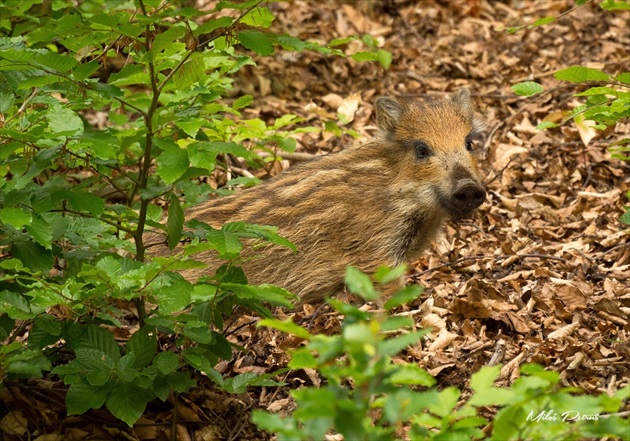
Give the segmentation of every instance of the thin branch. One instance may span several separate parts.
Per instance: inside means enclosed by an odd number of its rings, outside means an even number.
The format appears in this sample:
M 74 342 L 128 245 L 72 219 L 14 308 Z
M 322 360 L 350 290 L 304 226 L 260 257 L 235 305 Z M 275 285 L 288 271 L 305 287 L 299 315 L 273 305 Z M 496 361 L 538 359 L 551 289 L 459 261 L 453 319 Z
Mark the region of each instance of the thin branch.
M 243 18 L 245 16 L 254 9 L 258 7 L 262 3 L 266 2 L 268 0 L 260 0 L 242 13 L 240 16 L 235 19 L 233 23 L 222 32 L 197 45 L 197 47 L 203 46 L 215 40 L 221 36 L 226 34 L 233 30 L 236 26 Z
M 134 237 L 135 232 L 134 230 L 121 225 L 118 220 L 111 220 L 106 217 L 102 216 L 98 218 L 92 214 L 82 212 L 66 208 L 61 209 L 54 209 L 49 211 L 56 212 L 72 214 L 82 217 L 87 218 L 97 219 L 105 223 L 129 234 Z
M 567 259 L 560 257 L 545 254 L 533 253 L 523 253 L 525 254 L 503 255 L 491 255 L 469 256 L 460 258 L 452 262 L 446 263 L 423 271 L 417 274 L 413 274 L 410 278 L 417 280 L 422 276 L 428 273 L 445 268 L 456 266 L 467 261 L 474 260 L 486 260 L 493 259 L 498 261 L 513 258 L 521 259 L 528 258 L 537 258 L 543 260 L 555 260 L 564 263 L 568 263 Z

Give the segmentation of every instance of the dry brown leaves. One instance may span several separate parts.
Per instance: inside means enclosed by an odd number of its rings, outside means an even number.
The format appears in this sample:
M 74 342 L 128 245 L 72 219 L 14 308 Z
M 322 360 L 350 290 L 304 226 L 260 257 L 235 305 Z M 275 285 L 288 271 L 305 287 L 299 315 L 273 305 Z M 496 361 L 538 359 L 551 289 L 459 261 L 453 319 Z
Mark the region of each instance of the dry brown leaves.
M 414 316 L 418 327 L 432 326 L 433 332 L 420 347 L 410 348 L 400 357 L 419 364 L 438 377 L 440 384 L 466 388 L 471 373 L 485 365 L 503 363 L 501 382 L 508 385 L 518 374 L 520 364 L 534 361 L 561 373 L 563 384 L 579 386 L 592 393 L 611 392 L 628 383 L 629 374 L 628 315 L 630 311 L 630 235 L 618 220 L 630 185 L 630 166 L 611 159 L 606 147 L 613 141 L 628 136 L 628 122 L 600 134 L 571 123 L 558 129 L 542 132 L 534 128 L 541 120 L 562 117 L 557 111 L 570 109 L 579 104 L 571 95 L 581 89 L 555 81 L 553 72 L 573 64 L 595 67 L 614 74 L 628 69 L 628 14 L 603 14 L 595 4 L 583 7 L 547 26 L 510 35 L 497 29 L 532 22 L 539 17 L 559 15 L 574 6 L 574 2 L 489 3 L 475 0 L 451 2 L 429 1 L 389 1 L 373 2 L 320 2 L 296 1 L 290 6 L 280 6 L 280 22 L 287 31 L 322 40 L 365 33 L 373 34 L 395 58 L 388 72 L 376 66 L 341 59 L 325 60 L 314 54 L 298 54 L 298 59 L 262 67 L 264 74 L 283 86 L 258 102 L 296 113 L 295 102 L 312 102 L 303 110 L 322 109 L 332 113 L 360 99 L 355 120 L 349 125 L 367 137 L 373 132 L 370 103 L 376 95 L 425 95 L 469 87 L 490 126 L 483 150 L 490 198 L 472 221 L 447 226 L 443 239 L 418 263 L 410 279 L 427 287 L 420 303 L 399 313 Z M 536 100 L 515 98 L 509 86 L 524 80 L 536 80 L 553 91 Z M 305 151 L 336 151 L 337 139 L 309 135 L 301 140 Z M 316 318 L 312 332 L 336 332 L 339 318 L 333 315 Z M 276 402 L 262 399 L 259 405 L 279 408 Z M 299 384 L 313 381 L 297 373 Z M 349 51 L 363 50 L 358 42 Z M 284 342 L 283 347 L 301 343 Z

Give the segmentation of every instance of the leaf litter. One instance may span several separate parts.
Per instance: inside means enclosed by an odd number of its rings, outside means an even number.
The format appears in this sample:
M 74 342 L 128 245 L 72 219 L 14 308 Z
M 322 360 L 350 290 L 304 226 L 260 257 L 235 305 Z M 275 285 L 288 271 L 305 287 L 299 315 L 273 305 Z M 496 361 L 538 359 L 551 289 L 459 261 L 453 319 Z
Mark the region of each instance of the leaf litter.
M 533 22 L 542 17 L 558 15 L 574 7 L 574 1 L 522 2 L 376 0 L 366 1 L 299 0 L 271 5 L 277 17 L 271 30 L 323 42 L 353 35 L 371 34 L 379 48 L 389 50 L 394 58 L 388 71 L 376 63 L 359 63 L 349 58 L 326 57 L 317 53 L 278 53 L 243 69 L 236 81 L 236 95 L 253 94 L 254 104 L 242 113 L 271 121 L 288 112 L 305 118 L 311 125 L 337 118 L 361 136 L 359 141 L 347 134 L 305 133 L 297 135 L 298 151 L 278 164 L 272 175 L 291 165 L 290 161 L 338 151 L 374 134 L 372 102 L 377 95 L 439 95 L 467 86 L 488 124 L 487 136 L 480 148 L 489 197 L 472 220 L 446 226 L 444 234 L 414 266 L 408 281 L 426 287 L 421 299 L 396 313 L 413 316 L 418 327 L 431 326 L 433 330 L 422 343 L 399 354 L 401 361 L 417 363 L 437 378 L 440 388 L 453 385 L 466 390 L 470 375 L 484 365 L 504 363 L 499 382 L 506 386 L 516 378 L 520 364 L 534 362 L 559 372 L 564 385 L 578 386 L 591 393 L 610 393 L 627 384 L 630 377 L 629 315 L 630 311 L 630 234 L 619 221 L 630 185 L 630 166 L 612 158 L 606 146 L 629 135 L 628 122 L 601 133 L 580 120 L 545 132 L 534 129 L 540 121 L 563 118 L 558 112 L 574 107 L 579 86 L 554 80 L 553 72 L 571 65 L 593 66 L 612 74 L 628 70 L 628 12 L 604 13 L 591 3 L 547 25 L 509 34 L 499 29 Z M 216 391 L 209 380 L 199 379 L 202 387 L 162 402 L 151 403 L 142 419 L 130 430 L 102 409 L 75 416 L 65 417 L 63 385 L 43 378 L 22 386 L 10 385 L 2 397 L 5 410 L 0 426 L 7 439 L 65 440 L 86 439 L 172 439 L 201 441 L 272 439 L 249 422 L 252 407 L 288 414 L 295 408 L 288 390 L 320 382 L 316 372 L 288 372 L 277 378 L 288 385 L 281 388 L 253 388 L 234 396 Z M 270 373 L 288 364 L 287 351 L 300 345 L 301 339 L 254 327 L 258 318 L 241 314 L 232 327 L 240 330 L 228 338 L 248 350 L 216 367 L 225 375 L 249 372 Z M 334 333 L 340 330 L 340 317 L 327 311 L 314 315 L 315 306 L 305 305 L 301 311 L 288 313 L 294 321 L 307 323 L 312 333 Z M 537 81 L 551 92 L 532 99 L 515 96 L 509 86 L 527 80 Z M 365 50 L 360 41 L 348 42 L 348 53 Z M 27 433 L 26 420 L 38 422 L 35 433 Z M 212 7 L 213 1 L 198 0 L 198 7 Z M 234 173 L 251 173 L 235 164 Z

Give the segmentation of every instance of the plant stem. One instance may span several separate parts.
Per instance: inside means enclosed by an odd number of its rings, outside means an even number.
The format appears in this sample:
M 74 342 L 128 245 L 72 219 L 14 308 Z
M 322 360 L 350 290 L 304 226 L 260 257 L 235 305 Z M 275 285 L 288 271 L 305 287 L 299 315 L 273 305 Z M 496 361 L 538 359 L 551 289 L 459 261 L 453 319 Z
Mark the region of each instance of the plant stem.
M 139 175 L 138 183 L 134 188 L 132 195 L 134 195 L 147 188 L 147 186 L 152 159 L 153 133 L 153 120 L 159 101 L 160 91 L 157 84 L 155 67 L 152 60 L 148 62 L 151 85 L 152 97 L 150 105 L 147 111 L 143 116 L 145 121 L 146 131 L 146 141 L 143 155 L 139 158 Z M 143 262 L 145 259 L 145 249 L 143 237 L 150 200 L 141 197 L 139 215 L 137 228 L 134 235 L 136 250 L 136 260 Z M 140 297 L 135 299 L 135 303 L 139 320 L 142 326 L 147 315 L 145 302 L 144 298 Z M 148 54 L 151 49 L 151 24 L 147 23 L 145 31 L 145 49 Z M 143 14 L 147 15 L 146 8 L 143 1 L 139 0 L 139 4 Z

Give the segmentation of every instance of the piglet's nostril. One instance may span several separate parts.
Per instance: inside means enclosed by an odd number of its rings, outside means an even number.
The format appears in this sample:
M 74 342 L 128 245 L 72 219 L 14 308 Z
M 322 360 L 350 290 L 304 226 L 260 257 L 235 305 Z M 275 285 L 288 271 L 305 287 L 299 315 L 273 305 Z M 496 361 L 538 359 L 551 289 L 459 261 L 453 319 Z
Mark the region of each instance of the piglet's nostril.
M 458 186 L 452 195 L 452 203 L 459 209 L 463 211 L 471 211 L 480 206 L 485 201 L 486 193 L 484 189 L 478 184 L 473 181 L 466 181 Z

